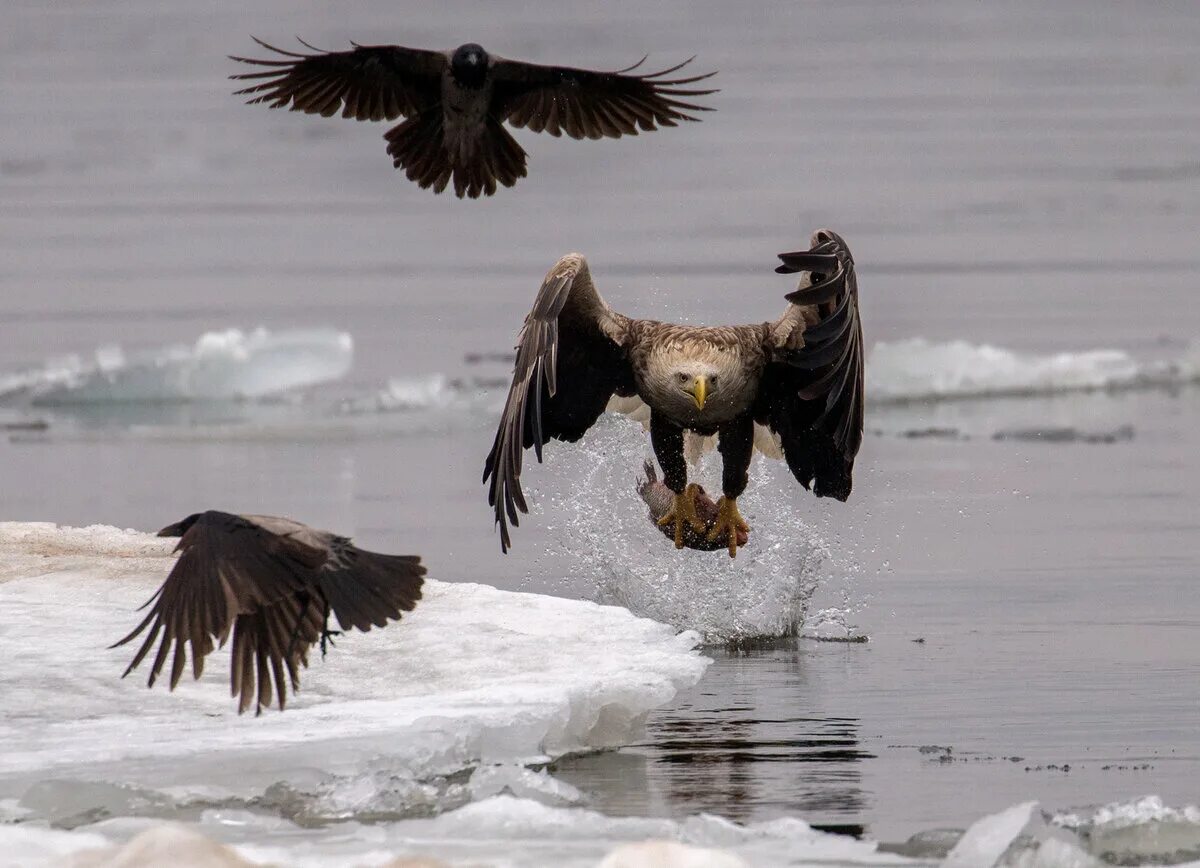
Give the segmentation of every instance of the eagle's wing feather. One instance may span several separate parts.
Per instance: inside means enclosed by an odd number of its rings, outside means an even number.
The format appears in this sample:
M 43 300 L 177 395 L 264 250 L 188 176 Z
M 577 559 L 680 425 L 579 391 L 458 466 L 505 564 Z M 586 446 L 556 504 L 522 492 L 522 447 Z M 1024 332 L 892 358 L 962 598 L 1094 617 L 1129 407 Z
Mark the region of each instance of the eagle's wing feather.
M 573 253 L 563 257 L 548 273 L 520 332 L 513 378 L 492 449 L 486 459 L 483 480 L 488 486 L 489 505 L 493 506 L 504 552 L 511 544 L 508 524 L 519 525 L 518 512 L 529 512 L 520 483 L 523 449 L 532 446 L 541 462 L 543 445 L 550 439 L 576 441 L 595 423 L 613 394 L 633 394 L 633 376 L 627 348 L 632 335 L 631 320 L 613 311 L 595 290 L 583 255 Z
M 266 628 L 295 635 L 294 599 L 308 594 L 311 571 L 325 560 L 326 553 L 285 537 L 276 536 L 254 523 L 232 514 L 212 511 L 204 513 L 183 535 L 176 549 L 182 553 L 165 581 L 148 603 L 151 607 L 143 622 L 112 647 L 130 642 L 149 627 L 149 633 L 124 674 L 128 674 L 143 661 L 161 634 L 161 639 L 147 682 L 151 687 L 161 673 L 169 653 L 172 657 L 169 686 L 175 688 L 186 664 L 186 645 L 190 643 L 194 678 L 202 674 L 205 656 L 214 649 L 214 639 L 223 643 L 241 616 L 255 616 L 267 626 L 256 632 L 264 636 Z M 309 647 L 289 640 L 293 652 Z M 273 660 L 280 648 L 272 646 L 268 654 Z M 233 683 L 237 685 L 238 670 L 235 659 Z M 289 654 L 285 661 L 290 669 L 295 669 Z
M 863 344 L 854 259 L 841 236 L 824 228 L 813 234 L 811 250 L 780 254 L 779 273 L 807 272 L 798 289 L 786 297 L 791 304 L 781 317 L 767 327 L 769 360 L 760 389 L 755 416 L 778 436 L 790 468 L 798 480 L 818 496 L 831 496 L 844 501 L 851 492 L 853 463 L 862 441 L 864 403 Z
M 556 137 L 564 133 L 575 139 L 636 135 L 638 130 L 651 131 L 660 126 L 676 126 L 678 121 L 699 120 L 691 113 L 712 110 L 691 100 L 714 93 L 713 89 L 686 87 L 710 77 L 716 73 L 669 78 L 691 60 L 654 73 L 632 73 L 639 64 L 619 71 L 596 71 L 560 66 L 552 66 L 495 58 L 491 66 L 495 78 L 493 107 L 495 116 L 517 127 L 526 127 L 535 132 L 547 132 Z
M 256 43 L 278 56 L 272 59 L 232 57 L 235 61 L 266 68 L 261 71 L 232 75 L 232 79 L 251 83 L 234 93 L 248 97 L 248 103 L 266 103 L 272 108 L 289 107 L 293 110 L 330 117 L 342 109 L 342 117 L 374 121 L 391 120 L 401 116 L 411 117 L 440 100 L 440 79 L 448 61 L 444 53 L 392 45 L 358 46 L 348 51 L 328 52 L 317 49 L 312 54 L 284 51 L 255 38 Z

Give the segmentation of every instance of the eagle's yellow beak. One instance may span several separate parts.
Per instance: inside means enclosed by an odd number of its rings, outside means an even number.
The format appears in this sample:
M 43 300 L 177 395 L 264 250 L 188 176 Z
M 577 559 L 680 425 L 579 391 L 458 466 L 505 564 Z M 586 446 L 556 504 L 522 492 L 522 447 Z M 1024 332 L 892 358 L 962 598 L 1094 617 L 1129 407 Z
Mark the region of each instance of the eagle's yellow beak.
M 703 410 L 705 404 L 707 391 L 707 378 L 703 375 L 697 375 L 694 380 L 692 387 L 689 392 L 693 397 L 696 405 L 698 409 Z

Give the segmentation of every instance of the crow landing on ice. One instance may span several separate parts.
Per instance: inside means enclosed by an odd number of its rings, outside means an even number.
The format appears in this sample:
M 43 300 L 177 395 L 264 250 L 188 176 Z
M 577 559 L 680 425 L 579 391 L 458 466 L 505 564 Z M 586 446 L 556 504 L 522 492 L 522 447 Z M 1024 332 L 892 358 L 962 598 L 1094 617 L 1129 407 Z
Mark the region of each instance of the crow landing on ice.
M 124 676 L 139 665 L 162 634 L 147 683 L 152 687 L 171 654 L 170 688 L 175 689 L 186 665 L 189 642 L 194 678 L 201 677 L 206 656 L 213 651 L 215 639 L 222 647 L 232 632 L 231 693 L 239 697 L 239 714 L 256 702 L 258 714 L 276 698 L 281 711 L 285 707 L 288 680 L 294 692 L 299 686 L 298 671 L 313 646 L 320 643 L 323 651 L 331 634 L 327 622 L 332 612 L 343 630 L 382 627 L 414 608 L 420 597 L 425 569 L 418 556 L 377 554 L 354 547 L 349 539 L 284 518 L 210 511 L 194 514 L 161 530 L 158 536 L 179 537 L 179 557 L 164 583 L 146 605 L 152 607 L 142 622 L 112 648 L 129 642 L 151 628 Z

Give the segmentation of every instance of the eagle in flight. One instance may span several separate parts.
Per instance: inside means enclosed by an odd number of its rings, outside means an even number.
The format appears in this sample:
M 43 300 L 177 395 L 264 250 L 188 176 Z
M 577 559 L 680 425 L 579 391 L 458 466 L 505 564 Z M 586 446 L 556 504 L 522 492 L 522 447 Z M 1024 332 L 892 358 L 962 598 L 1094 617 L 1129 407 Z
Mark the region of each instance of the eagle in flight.
M 511 544 L 509 528 L 528 507 L 520 484 L 523 450 L 532 446 L 540 462 L 547 440 L 578 441 L 609 406 L 629 412 L 644 403 L 649 409 L 650 440 L 675 503 L 660 522 L 672 529 L 676 547 L 683 547 L 685 524 L 716 539 L 727 537 L 730 557 L 749 528 L 737 509 L 737 499 L 747 487 L 753 448 L 785 460 L 798 481 L 817 496 L 846 500 L 851 491 L 853 464 L 861 443 L 863 426 L 863 352 L 855 263 L 842 237 L 826 228 L 813 233 L 810 250 L 781 254 L 777 273 L 801 273 L 798 289 L 785 296 L 789 306 L 777 320 L 756 325 L 697 327 L 634 319 L 613 311 L 596 290 L 583 255 L 568 253 L 549 271 L 519 334 L 513 379 L 483 477 L 505 552 Z M 696 486 L 688 484 L 684 432 L 718 437 L 717 449 L 723 458 L 722 491 L 715 523 L 702 521 L 695 508 Z
M 643 61 L 619 71 L 597 71 L 524 62 L 491 55 L 474 42 L 444 52 L 391 45 L 355 46 L 350 51 L 326 52 L 300 42 L 315 53 L 291 52 L 254 40 L 276 56 L 266 59 L 234 57 L 230 59 L 266 69 L 230 76 L 248 85 L 234 93 L 248 97 L 248 101 L 329 117 L 337 113 L 361 121 L 405 120 L 384 134 L 393 164 L 421 187 L 441 193 L 452 180 L 457 197 L 495 194 L 498 183 L 510 187 L 527 174 L 525 152 L 503 125 L 578 139 L 618 138 L 698 119 L 693 113 L 711 109 L 691 101 L 716 91 L 690 86 L 716 74 L 670 77 L 691 60 L 657 72 L 634 73 Z

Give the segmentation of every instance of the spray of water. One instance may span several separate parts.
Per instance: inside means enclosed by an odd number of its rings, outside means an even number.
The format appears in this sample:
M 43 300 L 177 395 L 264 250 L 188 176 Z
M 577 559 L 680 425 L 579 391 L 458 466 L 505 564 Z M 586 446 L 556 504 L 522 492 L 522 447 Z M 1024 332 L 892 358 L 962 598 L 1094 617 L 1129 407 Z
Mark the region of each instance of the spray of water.
M 731 560 L 725 551 L 678 550 L 650 521 L 647 509 L 634 487 L 644 459 L 650 457 L 648 440 L 640 425 L 620 417 L 606 416 L 577 444 L 556 450 L 538 472 L 552 477 L 532 506 L 538 520 L 550 527 L 557 546 L 570 557 L 576 576 L 592 582 L 596 601 L 624 606 L 636 614 L 700 632 L 708 644 L 744 644 L 797 635 L 805 619 L 808 603 L 821 579 L 829 553 L 820 533 L 804 520 L 796 503 L 797 486 L 784 465 L 757 456 L 750 470 L 750 485 L 738 504 L 752 528 L 748 544 Z M 701 483 L 714 497 L 720 493 L 720 457 L 711 452 L 689 471 L 692 479 Z

